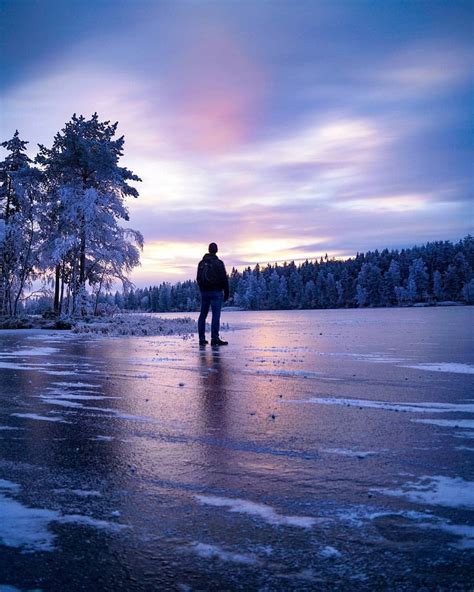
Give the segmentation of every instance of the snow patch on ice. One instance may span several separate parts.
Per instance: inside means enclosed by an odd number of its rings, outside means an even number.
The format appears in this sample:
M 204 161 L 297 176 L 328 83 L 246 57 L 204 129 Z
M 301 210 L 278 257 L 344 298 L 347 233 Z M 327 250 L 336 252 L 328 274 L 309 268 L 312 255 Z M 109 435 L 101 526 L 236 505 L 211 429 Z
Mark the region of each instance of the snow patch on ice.
M 459 537 L 461 538 L 461 541 L 451 546 L 463 549 L 474 549 L 474 527 L 468 525 L 464 525 L 452 524 L 444 523 L 437 526 L 433 525 L 433 527 L 444 531 Z M 428 528 L 428 525 L 424 526 Z
M 62 398 L 52 398 L 43 396 L 39 397 L 46 403 L 48 404 L 66 407 L 71 408 L 82 408 L 85 406 L 80 403 L 72 401 L 67 400 Z
M 200 557 L 212 559 L 216 558 L 222 561 L 231 562 L 249 565 L 254 565 L 258 563 L 258 561 L 254 556 L 226 551 L 219 546 L 197 542 L 190 545 L 193 551 L 197 553 Z
M 98 435 L 94 438 L 89 438 L 89 440 L 94 441 L 113 441 L 114 439 L 114 438 L 110 436 Z
M 70 400 L 79 400 L 88 401 L 99 400 L 114 399 L 118 399 L 121 397 L 114 397 L 96 394 L 70 394 L 66 392 L 55 391 L 51 391 L 48 395 L 40 395 L 39 398 L 48 399 L 54 398 Z
M 4 362 L 0 361 L 0 369 L 19 370 L 38 370 L 38 368 L 34 366 L 28 366 L 24 364 L 20 364 L 11 362 Z
M 350 457 L 359 458 L 361 459 L 376 455 L 376 452 L 366 451 L 358 451 L 349 449 L 335 448 L 330 448 L 326 449 L 322 449 L 322 452 Z
M 457 363 L 419 363 L 421 364 L 408 365 L 404 365 L 401 367 L 437 372 L 444 372 L 466 374 L 474 374 L 474 365 L 469 364 Z
M 474 509 L 474 482 L 465 480 L 458 477 L 453 478 L 442 476 L 423 476 L 416 482 L 408 482 L 404 484 L 402 489 L 375 489 L 373 490 L 385 495 L 403 497 L 413 502 L 434 505 L 458 508 L 465 508 Z
M 32 419 L 37 420 L 54 422 L 69 423 L 70 423 L 63 418 L 58 416 L 53 417 L 49 417 L 31 413 L 12 413 L 11 416 L 28 419 Z
M 108 531 L 117 532 L 129 527 L 123 524 L 101 520 L 92 518 L 88 516 L 82 515 L 66 515 L 56 519 L 56 522 L 59 522 L 63 524 L 76 524 L 80 525 L 91 526 L 95 528 L 102 529 Z
M 274 526 L 292 526 L 304 528 L 310 528 L 316 523 L 316 519 L 308 516 L 290 516 L 277 513 L 275 509 L 268 505 L 237 498 L 230 498 L 214 496 L 196 495 L 195 498 L 203 504 L 218 507 L 228 507 L 230 512 L 242 513 L 257 517 Z
M 20 549 L 26 553 L 32 552 L 53 551 L 56 535 L 48 529 L 49 523 L 54 522 L 64 524 L 75 524 L 89 526 L 113 532 L 116 532 L 128 527 L 126 525 L 95 519 L 91 517 L 82 515 L 61 515 L 59 511 L 28 507 L 6 495 L 0 493 L 0 514 L 3 518 L 0 522 L 0 543 L 6 546 Z M 0 480 L 0 488 L 10 494 L 20 491 L 20 485 L 4 480 Z M 74 490 L 78 493 L 96 494 L 96 492 L 84 492 L 80 490 Z
M 13 358 L 20 357 L 39 356 L 43 356 L 52 354 L 57 353 L 59 349 L 51 347 L 38 347 L 36 348 L 28 348 L 20 349 L 12 351 L 5 352 L 0 352 L 0 358 Z
M 55 535 L 49 531 L 47 527 L 50 522 L 59 518 L 59 513 L 55 511 L 36 508 L 29 508 L 20 503 L 1 494 L 0 495 L 0 514 L 3 518 L 0 522 L 0 541 L 3 545 L 16 548 L 21 548 L 24 552 L 53 551 Z
M 326 546 L 319 553 L 321 557 L 332 559 L 341 557 L 342 555 L 338 550 L 331 546 Z
M 10 426 L 0 426 L 0 431 L 20 430 L 25 428 L 14 427 Z
M 60 387 L 73 388 L 100 388 L 101 385 L 83 382 L 53 382 L 53 384 Z
M 85 497 L 83 498 L 92 497 L 100 497 L 103 495 L 98 491 L 94 490 L 68 489 L 55 489 L 54 492 L 58 494 L 70 493 L 79 497 Z
M 17 491 L 21 490 L 19 485 L 8 480 L 2 479 L 0 479 L 0 489 L 3 490 L 13 491 Z
M 474 419 L 447 420 L 439 419 L 414 419 L 410 421 L 417 423 L 436 425 L 442 427 L 449 427 L 456 428 L 474 430 Z
M 308 399 L 290 400 L 282 401 L 282 403 L 295 403 L 300 404 L 309 403 L 327 405 L 334 405 L 363 408 L 379 409 L 402 412 L 425 413 L 448 413 L 457 412 L 474 413 L 474 404 L 425 402 L 415 403 L 391 402 L 372 400 L 342 398 L 330 397 L 312 397 Z M 418 421 L 430 421 L 428 420 L 415 420 Z
M 356 361 L 368 362 L 377 363 L 399 363 L 406 362 L 406 359 L 397 357 L 389 356 L 382 353 L 376 353 L 364 354 L 360 353 L 340 352 L 321 352 L 320 355 L 328 356 L 343 357 L 348 357 L 356 359 Z
M 402 511 L 395 514 L 411 520 L 413 525 L 418 528 L 436 530 L 440 530 L 448 533 L 461 539 L 461 540 L 451 544 L 452 547 L 463 549 L 474 549 L 474 526 L 463 524 L 454 524 L 449 521 L 431 514 L 411 511 Z M 371 515 L 370 519 L 393 515 L 392 513 L 386 512 L 379 512 Z
M 301 377 L 305 378 L 310 377 L 320 377 L 322 373 L 320 372 L 309 371 L 301 370 L 257 370 L 252 374 L 263 375 L 270 375 L 286 377 Z
M 54 370 L 47 370 L 43 368 L 38 368 L 39 371 L 45 374 L 55 376 L 74 376 L 79 374 L 79 372 L 70 370 L 66 371 Z

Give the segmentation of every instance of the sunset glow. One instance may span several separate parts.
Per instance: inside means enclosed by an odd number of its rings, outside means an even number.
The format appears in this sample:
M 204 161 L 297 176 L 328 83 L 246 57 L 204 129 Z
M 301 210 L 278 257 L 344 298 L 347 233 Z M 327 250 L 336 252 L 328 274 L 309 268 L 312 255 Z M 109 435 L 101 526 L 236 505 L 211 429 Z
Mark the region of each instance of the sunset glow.
M 9 139 L 17 128 L 35 155 L 37 142 L 50 145 L 54 135 L 74 113 L 98 113 L 101 118 L 119 122 L 119 130 L 126 138 L 123 163 L 142 178 L 139 199 L 130 201 L 130 226 L 143 232 L 146 241 L 141 264 L 131 278 L 139 286 L 194 278 L 196 265 L 210 241 L 216 241 L 228 268 L 328 256 L 347 257 L 373 248 L 400 248 L 430 240 L 457 240 L 471 231 L 470 193 L 472 186 L 469 134 L 472 44 L 469 27 L 469 7 L 464 2 L 388 3 L 380 10 L 365 2 L 203 2 L 177 1 L 168 6 L 158 1 L 82 3 L 72 19 L 65 2 L 50 1 L 38 4 L 31 2 L 10 3 L 5 15 L 2 69 L 0 140 Z M 42 29 L 44 42 L 35 44 L 37 31 Z M 22 15 L 28 3 L 28 19 Z

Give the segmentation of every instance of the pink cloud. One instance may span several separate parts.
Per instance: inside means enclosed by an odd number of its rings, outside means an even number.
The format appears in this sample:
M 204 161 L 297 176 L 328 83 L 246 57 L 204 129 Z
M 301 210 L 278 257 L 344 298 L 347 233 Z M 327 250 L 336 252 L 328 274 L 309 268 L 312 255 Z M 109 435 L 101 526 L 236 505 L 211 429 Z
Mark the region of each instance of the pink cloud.
M 172 121 L 174 140 L 184 152 L 220 154 L 234 149 L 246 141 L 254 128 L 254 123 L 259 113 L 265 91 L 266 76 L 262 68 L 231 31 L 220 26 L 207 26 L 196 31 L 173 65 L 176 74 L 171 83 L 171 94 L 173 105 Z

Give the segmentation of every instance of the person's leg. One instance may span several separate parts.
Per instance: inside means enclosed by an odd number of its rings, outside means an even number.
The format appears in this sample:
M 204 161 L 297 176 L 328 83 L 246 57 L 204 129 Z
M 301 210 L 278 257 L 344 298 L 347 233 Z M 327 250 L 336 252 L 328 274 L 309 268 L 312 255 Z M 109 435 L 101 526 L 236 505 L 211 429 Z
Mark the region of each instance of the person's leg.
M 210 296 L 208 292 L 201 292 L 201 306 L 200 315 L 198 321 L 198 327 L 199 341 L 204 343 L 205 339 L 205 326 L 206 320 L 211 302 Z
M 213 292 L 211 302 L 212 317 L 211 328 L 211 341 L 215 341 L 219 340 L 220 322 L 220 318 L 221 310 L 223 302 L 223 292 Z

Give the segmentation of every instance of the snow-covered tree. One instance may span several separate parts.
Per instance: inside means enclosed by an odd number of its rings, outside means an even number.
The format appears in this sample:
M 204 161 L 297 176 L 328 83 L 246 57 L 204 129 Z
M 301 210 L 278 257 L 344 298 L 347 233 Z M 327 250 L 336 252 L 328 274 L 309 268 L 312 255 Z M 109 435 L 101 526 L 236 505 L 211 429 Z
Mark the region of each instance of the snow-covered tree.
M 409 268 L 409 272 L 407 284 L 408 298 L 410 302 L 414 302 L 426 300 L 429 282 L 429 277 L 425 263 L 421 257 L 419 257 L 412 262 Z
M 119 166 L 119 160 L 123 153 L 124 137 L 115 138 L 118 123 L 100 122 L 95 113 L 90 119 L 75 115 L 55 137 L 51 149 L 41 145 L 36 161 L 42 168 L 49 184 L 50 198 L 50 217 L 53 230 L 49 238 L 49 263 L 55 266 L 56 296 L 60 277 L 66 282 L 71 293 L 71 313 L 84 313 L 84 297 L 87 281 L 90 285 L 109 288 L 113 279 L 121 279 L 126 290 L 126 273 L 139 264 L 139 251 L 144 242 L 140 232 L 120 227 L 119 220 L 129 220 L 125 197 L 138 197 L 138 191 L 128 183 L 141 180 L 127 168 Z
M 389 267 L 387 271 L 383 274 L 383 278 L 382 299 L 384 305 L 395 304 L 397 299 L 395 289 L 401 285 L 401 280 L 400 267 L 398 263 L 395 259 L 392 259 Z
M 464 285 L 462 292 L 464 299 L 465 300 L 467 304 L 474 304 L 474 279 L 471 279 L 469 282 Z
M 435 298 L 439 301 L 443 300 L 444 296 L 441 273 L 437 270 L 435 270 L 433 274 L 433 294 Z
M 1 144 L 9 153 L 0 165 L 1 182 L 0 189 L 1 214 L 5 225 L 5 235 L 3 244 L 2 275 L 1 281 L 4 291 L 1 313 L 12 315 L 17 314 L 25 290 L 36 276 L 36 269 L 41 251 L 42 235 L 40 229 L 41 219 L 45 201 L 45 187 L 43 174 L 30 165 L 31 161 L 26 154 L 27 142 L 20 139 L 18 131 L 16 131 L 12 139 Z
M 364 263 L 357 277 L 357 301 L 359 306 L 364 306 L 365 304 L 373 306 L 380 306 L 381 302 L 382 288 L 382 278 L 380 269 L 377 265 L 370 263 Z

